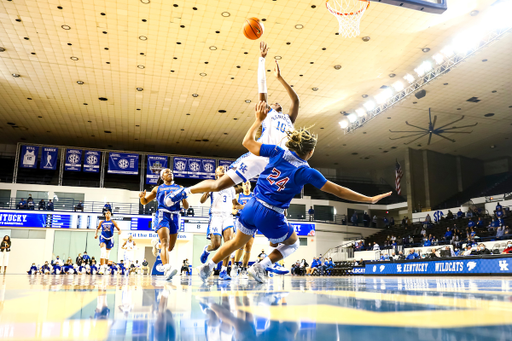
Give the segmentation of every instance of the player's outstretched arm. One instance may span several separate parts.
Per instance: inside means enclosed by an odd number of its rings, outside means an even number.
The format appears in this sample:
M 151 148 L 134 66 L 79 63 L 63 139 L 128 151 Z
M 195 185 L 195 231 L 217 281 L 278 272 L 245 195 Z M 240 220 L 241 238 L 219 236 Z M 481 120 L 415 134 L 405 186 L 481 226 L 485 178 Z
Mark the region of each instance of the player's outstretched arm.
M 261 125 L 264 119 L 266 118 L 268 111 L 266 102 L 260 101 L 255 107 L 255 113 L 256 119 L 252 126 L 251 126 L 246 134 L 242 143 L 244 147 L 248 149 L 252 153 L 257 156 L 261 155 L 260 154 L 260 149 L 262 144 L 261 142 L 257 142 L 255 137 L 258 129 Z
M 205 192 L 207 193 L 204 193 L 200 199 L 200 203 L 203 204 L 205 201 L 206 203 L 206 201 L 210 195 L 210 192 Z
M 386 197 L 390 196 L 392 192 L 389 192 L 375 196 L 371 197 L 366 196 L 351 190 L 345 187 L 336 184 L 330 181 L 327 181 L 324 186 L 320 189 L 325 192 L 332 194 L 338 197 L 343 199 L 352 201 L 359 202 L 374 204 Z
M 267 91 L 266 78 L 265 59 L 268 52 L 268 47 L 266 43 L 262 41 L 260 44 L 260 56 L 258 63 L 258 86 L 259 100 L 267 102 Z
M 142 205 L 146 205 L 147 204 L 156 198 L 157 191 L 157 187 L 154 187 L 153 189 L 147 197 L 146 194 L 146 190 L 143 190 L 145 191 L 139 193 L 140 202 Z
M 300 100 L 297 94 L 293 89 L 286 81 L 282 76 L 281 73 L 279 64 L 277 60 L 275 60 L 276 65 L 274 69 L 274 74 L 278 80 L 283 86 L 287 92 L 292 102 L 289 113 L 288 114 L 292 123 L 295 123 L 296 120 L 298 115 L 300 103 Z
M 97 239 L 99 230 L 100 230 L 101 226 L 103 221 L 101 221 L 98 226 L 96 230 L 95 237 L 93 238 Z

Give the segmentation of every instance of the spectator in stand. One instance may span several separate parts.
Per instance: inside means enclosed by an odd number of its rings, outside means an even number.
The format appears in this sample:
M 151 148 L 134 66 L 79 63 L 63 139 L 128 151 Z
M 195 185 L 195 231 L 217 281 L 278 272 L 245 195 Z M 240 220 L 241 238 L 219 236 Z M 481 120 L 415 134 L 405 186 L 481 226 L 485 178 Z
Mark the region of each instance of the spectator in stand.
M 427 238 L 426 238 L 424 242 L 424 245 L 422 246 L 427 247 L 432 246 L 431 239 Z
M 24 199 L 23 197 L 18 204 L 17 207 L 19 209 L 27 209 L 27 203 Z
M 506 226 L 505 227 L 504 235 L 509 235 L 510 234 L 509 227 L 508 225 Z
M 477 225 L 475 223 L 471 218 L 468 222 L 468 226 L 469 228 L 473 228 Z
M 150 272 L 149 265 L 148 261 L 144 258 L 143 262 L 142 263 L 142 274 L 145 275 L 145 274 L 150 275 Z M 187 260 L 188 262 L 188 259 Z
M 51 261 L 51 265 L 53 266 L 54 265 L 63 265 L 63 263 L 61 259 L 60 260 L 59 256 L 56 256 L 56 259 Z
M 189 207 L 187 211 L 187 216 L 189 216 L 194 217 L 195 213 L 193 208 L 191 207 Z
M 34 210 L 35 208 L 34 202 L 32 197 L 29 197 L 27 200 L 27 208 L 30 210 Z
M 472 249 L 471 245 L 467 244 L 469 245 L 466 245 L 466 249 L 463 253 L 462 255 L 465 256 L 470 256 L 472 251 Z
M 496 211 L 502 211 L 502 207 L 499 202 L 497 202 L 496 209 Z
M 315 270 L 318 266 L 318 262 L 317 258 L 314 257 L 311 265 L 308 269 L 307 267 L 306 275 L 312 275 Z
M 476 233 L 473 228 L 471 228 L 470 233 L 470 238 L 473 239 L 477 237 L 476 234 Z
M 83 262 L 83 258 L 81 253 L 80 252 L 76 259 L 76 262 L 75 263 L 79 266 L 81 266 Z
M 370 225 L 370 221 L 371 219 L 368 213 L 366 212 L 365 211 L 363 217 L 364 227 L 369 227 Z
M 393 217 L 391 217 L 390 220 L 390 226 L 393 227 L 395 226 L 395 222 Z
M 53 204 L 52 199 L 50 199 L 48 200 L 47 209 L 49 211 L 54 211 L 54 202 Z
M 426 230 L 424 226 L 423 226 L 420 233 L 425 239 L 426 236 Z
M 477 228 L 484 228 L 484 222 L 481 217 L 479 217 L 477 222 L 476 223 Z
M 46 208 L 46 201 L 45 203 L 44 199 L 43 200 L 42 198 L 38 204 L 38 210 L 45 210 Z
M 372 227 L 375 228 L 377 227 L 378 219 L 379 218 L 375 215 L 374 214 L 372 221 Z
M 478 254 L 481 255 L 488 255 L 493 253 L 488 249 L 486 248 L 485 244 L 481 243 L 482 244 L 479 244 Z
M 91 260 L 90 256 L 88 255 L 86 251 L 85 250 L 82 256 L 83 261 L 85 265 L 90 264 L 90 260 Z
M 189 270 L 189 266 L 188 259 L 185 259 L 183 262 L 180 273 L 181 276 L 187 275 L 187 274 Z M 235 276 L 235 274 L 232 274 L 232 276 Z
M 512 253 L 512 241 L 508 241 L 507 244 L 506 248 L 503 250 L 502 254 L 505 254 Z
M 423 223 L 424 227 L 430 228 L 432 226 L 432 222 L 431 218 L 429 214 L 427 214 L 426 218 L 425 216 L 425 221 Z
M 380 251 L 380 248 L 379 243 L 378 245 L 375 241 L 373 244 L 373 251 Z
M 318 259 L 318 265 L 317 267 L 319 271 L 321 276 L 325 275 L 325 271 L 327 267 L 324 261 L 324 264 L 322 264 L 322 261 L 320 257 Z
M 466 214 L 466 215 L 468 218 L 472 218 L 473 216 L 473 212 L 471 208 L 468 208 L 468 210 Z
M 505 230 L 506 229 L 502 226 L 501 226 L 497 228 L 496 233 L 496 238 L 499 239 L 503 239 L 504 234 Z
M 407 221 L 405 215 L 401 222 L 401 226 L 402 228 L 406 228 L 407 226 Z
M 305 275 L 309 266 L 309 265 L 305 259 L 302 259 L 301 263 L 300 261 L 299 274 L 300 275 L 302 276 Z
M 413 236 L 409 236 L 409 243 L 410 245 L 414 244 L 414 240 Z
M 500 225 L 497 219 L 493 218 L 488 228 L 489 233 L 490 232 L 492 232 L 496 231 L 496 230 Z
M 383 219 L 384 224 L 386 228 L 389 228 L 389 221 L 387 217 L 385 216 Z
M 292 264 L 290 272 L 292 276 L 296 276 L 299 275 L 300 264 L 298 260 L 297 259 L 296 263 Z
M 438 244 L 438 238 L 437 240 L 436 236 L 433 236 L 431 241 L 432 243 L 432 245 L 437 246 Z
M 405 258 L 408 260 L 414 259 L 418 259 L 420 258 L 418 254 L 415 251 L 415 249 L 411 249 L 410 251 L 409 249 L 409 255 Z
M 103 215 L 104 215 L 106 211 L 110 211 L 112 215 L 113 211 L 112 213 L 112 208 L 109 202 L 107 202 L 104 206 L 102 211 Z
M 447 227 L 447 233 L 446 231 L 444 237 L 445 241 L 450 241 L 452 239 L 453 233 L 450 229 L 451 228 Z
M 457 219 L 462 219 L 464 216 L 464 214 L 460 208 L 459 211 L 457 213 Z
M 351 223 L 352 221 L 353 226 L 358 226 L 358 217 L 356 212 L 354 210 L 354 212 L 351 218 Z
M 82 212 L 84 211 L 84 206 L 81 200 L 80 200 L 78 204 L 74 207 L 74 211 L 76 212 L 78 210 Z
M 399 253 L 397 257 L 397 260 L 405 260 L 405 256 L 404 256 L 402 251 L 399 251 Z
M 381 255 L 380 260 L 381 261 L 389 261 L 390 259 L 389 255 L 386 253 L 385 253 Z
M 310 207 L 309 211 L 308 209 L 309 221 L 313 221 L 314 219 L 314 211 L 313 206 L 310 206 Z

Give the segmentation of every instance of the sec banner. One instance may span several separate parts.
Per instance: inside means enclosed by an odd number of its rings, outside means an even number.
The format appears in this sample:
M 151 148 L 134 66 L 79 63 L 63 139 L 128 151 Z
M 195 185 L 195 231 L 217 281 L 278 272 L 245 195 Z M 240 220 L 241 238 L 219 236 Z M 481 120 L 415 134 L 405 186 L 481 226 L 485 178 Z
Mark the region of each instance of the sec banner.
M 159 178 L 161 170 L 167 168 L 168 160 L 167 156 L 158 156 L 148 155 L 147 160 L 147 165 L 146 184 L 156 184 Z
M 230 165 L 235 161 L 225 160 L 219 160 L 219 166 L 224 166 L 226 170 L 229 169 Z
M 97 151 L 85 151 L 84 156 L 84 172 L 87 172 L 98 173 L 100 168 L 101 152 Z
M 54 170 L 56 169 L 57 161 L 58 148 L 44 147 L 42 149 L 42 154 L 40 164 L 40 169 L 50 170 Z
M 188 177 L 187 164 L 187 158 L 179 157 L 174 157 L 173 162 L 173 172 L 175 177 L 183 178 L 187 178 Z
M 116 153 L 111 152 L 109 155 L 108 173 L 117 174 L 134 175 L 138 175 L 138 166 L 139 156 L 138 154 Z
M 215 168 L 216 163 L 215 159 L 202 159 L 201 162 L 201 169 L 200 178 L 205 179 L 215 179 Z
M 501 257 L 493 258 L 485 258 L 467 257 L 467 259 L 450 259 L 435 261 L 422 261 L 414 262 L 366 264 L 365 271 L 365 275 L 420 275 L 424 274 L 435 275 L 477 274 L 512 274 L 512 258 L 505 258 Z
M 23 168 L 36 168 L 37 161 L 39 149 L 39 147 L 35 146 L 29 146 L 23 145 L 21 148 L 20 163 L 20 167 Z
M 82 151 L 77 149 L 67 149 L 66 151 L 65 164 L 65 170 L 68 171 L 81 171 L 81 157 Z

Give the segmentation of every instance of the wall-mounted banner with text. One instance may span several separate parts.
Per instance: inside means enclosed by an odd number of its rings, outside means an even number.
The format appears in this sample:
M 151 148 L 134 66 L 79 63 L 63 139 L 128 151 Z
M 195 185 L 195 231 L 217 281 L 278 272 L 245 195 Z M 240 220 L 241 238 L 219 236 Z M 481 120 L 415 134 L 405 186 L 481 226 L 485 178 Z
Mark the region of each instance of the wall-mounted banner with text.
M 43 147 L 42 150 L 42 154 L 40 164 L 40 169 L 51 170 L 56 170 L 58 152 L 58 148 L 48 147 Z
M 36 168 L 37 166 L 37 161 L 38 157 L 39 147 L 35 146 L 29 146 L 23 145 L 21 148 L 21 152 L 19 164 L 21 168 Z
M 215 159 L 202 159 L 201 162 L 201 167 L 200 178 L 205 179 L 215 179 L 215 173 L 216 163 Z
M 109 154 L 108 173 L 117 174 L 138 175 L 138 169 L 139 155 L 137 154 L 118 153 L 110 152 Z
M 168 157 L 164 156 L 160 156 L 148 155 L 147 158 L 147 165 L 146 184 L 156 184 L 159 178 L 161 170 L 167 168 L 168 162 Z
M 83 168 L 84 166 L 84 172 L 87 172 L 98 173 L 100 168 L 101 152 L 97 151 L 85 151 L 84 154 L 84 163 Z
M 65 163 L 65 170 L 68 171 L 81 171 L 81 159 L 82 151 L 77 149 L 68 149 L 66 150 Z
M 226 160 L 219 160 L 219 166 L 224 166 L 225 170 L 228 170 L 230 166 L 234 161 Z

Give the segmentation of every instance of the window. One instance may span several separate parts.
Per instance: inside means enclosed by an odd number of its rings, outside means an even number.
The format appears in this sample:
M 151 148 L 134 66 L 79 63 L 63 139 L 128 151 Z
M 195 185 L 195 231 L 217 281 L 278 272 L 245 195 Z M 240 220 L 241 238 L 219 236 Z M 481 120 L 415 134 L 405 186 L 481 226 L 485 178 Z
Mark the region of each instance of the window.
M 305 219 L 306 217 L 306 205 L 296 204 L 291 204 L 289 208 L 287 210 L 287 217 L 290 219 Z
M 307 238 L 299 238 L 300 244 L 300 246 L 307 246 L 308 243 L 306 242 L 308 241 Z

